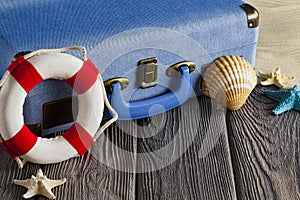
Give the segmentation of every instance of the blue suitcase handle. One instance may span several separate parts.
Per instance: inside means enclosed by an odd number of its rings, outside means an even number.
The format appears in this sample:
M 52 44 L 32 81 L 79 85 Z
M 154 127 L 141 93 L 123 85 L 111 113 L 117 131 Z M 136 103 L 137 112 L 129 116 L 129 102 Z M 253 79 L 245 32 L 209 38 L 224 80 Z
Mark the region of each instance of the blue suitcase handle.
M 110 84 L 111 89 L 111 93 L 107 95 L 112 106 L 117 112 L 119 116 L 119 120 L 130 120 L 144 118 L 158 114 L 172 109 L 179 106 L 185 102 L 189 97 L 191 93 L 192 87 L 192 79 L 190 73 L 194 70 L 195 66 L 182 65 L 177 69 L 181 74 L 179 83 L 174 90 L 160 96 L 155 97 L 148 99 L 129 103 L 125 101 L 123 97 L 121 92 L 124 87 L 120 82 L 115 82 Z

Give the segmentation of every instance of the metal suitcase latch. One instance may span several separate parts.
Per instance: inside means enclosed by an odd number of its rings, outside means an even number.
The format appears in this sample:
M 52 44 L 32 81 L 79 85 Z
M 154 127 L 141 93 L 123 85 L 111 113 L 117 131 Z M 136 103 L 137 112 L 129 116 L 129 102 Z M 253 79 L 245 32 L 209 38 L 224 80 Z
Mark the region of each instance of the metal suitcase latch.
M 155 86 L 158 84 L 158 59 L 156 58 L 147 58 L 149 59 L 145 59 L 138 62 L 138 86 L 143 89 Z

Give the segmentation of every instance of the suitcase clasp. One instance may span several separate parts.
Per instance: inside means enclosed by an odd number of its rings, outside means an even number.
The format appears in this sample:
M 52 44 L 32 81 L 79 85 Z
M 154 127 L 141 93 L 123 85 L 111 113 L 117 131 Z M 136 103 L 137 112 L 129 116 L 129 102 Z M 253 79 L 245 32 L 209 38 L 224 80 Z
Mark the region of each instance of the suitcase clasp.
M 138 81 L 139 87 L 143 89 L 156 86 L 158 83 L 158 59 L 155 57 L 151 58 L 149 58 L 142 60 L 141 59 L 138 63 Z

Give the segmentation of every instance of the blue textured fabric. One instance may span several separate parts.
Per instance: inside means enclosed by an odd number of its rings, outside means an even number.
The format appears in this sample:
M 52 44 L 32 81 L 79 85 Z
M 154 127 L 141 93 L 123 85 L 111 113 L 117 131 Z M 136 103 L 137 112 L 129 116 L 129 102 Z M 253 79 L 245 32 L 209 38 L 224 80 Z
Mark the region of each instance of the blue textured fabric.
M 75 95 L 68 85 L 64 82 L 59 80 L 47 80 L 42 83 L 38 85 L 27 95 L 24 106 L 24 113 L 23 113 L 26 124 L 43 124 L 43 107 L 44 103 L 51 101 L 55 101 L 61 99 L 67 98 Z M 59 131 L 63 130 L 67 130 L 72 124 L 73 123 L 67 124 L 61 126 L 42 130 L 42 136 L 47 135 Z
M 81 45 L 86 47 L 91 59 L 100 70 L 104 80 L 118 76 L 127 76 L 131 82 L 128 88 L 122 91 L 125 101 L 135 101 L 145 99 L 165 93 L 174 83 L 165 74 L 166 67 L 183 60 L 195 61 L 197 65 L 196 71 L 191 74 L 193 83 L 194 94 L 200 94 L 199 86 L 201 66 L 211 62 L 216 58 L 225 54 L 231 54 L 242 55 L 254 65 L 255 51 L 258 33 L 258 29 L 249 29 L 245 12 L 239 6 L 245 2 L 238 0 L 192 0 L 188 1 L 154 0 L 148 1 L 132 0 L 127 1 L 115 0 L 108 1 L 98 0 L 85 1 L 71 0 L 13 0 L 7 1 L 1 0 L 0 5 L 0 74 L 4 73 L 12 58 L 17 52 L 45 48 L 54 48 L 66 46 Z M 137 62 L 148 57 L 158 57 L 159 71 L 158 78 L 159 86 L 147 89 L 136 89 L 136 74 Z M 26 114 L 25 121 L 31 124 L 42 123 L 42 110 L 35 106 L 60 97 L 56 95 L 48 99 L 42 98 L 31 99 L 30 94 L 23 112 L 36 114 L 30 117 Z M 63 84 L 46 85 L 41 87 L 50 94 L 66 89 Z M 63 128 L 58 126 L 57 130 Z

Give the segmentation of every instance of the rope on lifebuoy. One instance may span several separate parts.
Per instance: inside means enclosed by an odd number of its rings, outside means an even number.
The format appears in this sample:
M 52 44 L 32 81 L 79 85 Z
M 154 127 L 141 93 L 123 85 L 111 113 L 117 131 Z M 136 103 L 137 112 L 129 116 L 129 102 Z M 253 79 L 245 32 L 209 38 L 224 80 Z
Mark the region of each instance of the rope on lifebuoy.
M 6 71 L 3 77 L 1 78 L 0 83 L 0 88 L 3 86 L 9 77 L 10 74 L 9 71 Z
M 71 47 L 66 47 L 54 49 L 42 49 L 34 51 L 25 55 L 24 56 L 24 57 L 26 60 L 34 56 L 35 56 L 46 53 L 57 53 L 69 51 L 75 50 L 79 50 L 82 51 L 82 59 L 83 61 L 87 61 L 87 55 L 86 57 L 87 53 L 85 52 L 87 52 L 85 47 L 81 46 L 69 46 Z
M 104 130 L 108 128 L 111 124 L 117 120 L 118 116 L 117 112 L 114 110 L 110 104 L 106 95 L 105 89 L 102 78 L 101 77 L 98 73 L 97 77 L 100 83 L 100 85 L 102 89 L 103 95 L 103 99 L 104 103 L 110 112 L 112 113 L 113 117 L 102 126 L 101 126 L 92 138 L 95 142 L 99 136 L 104 132 Z M 88 60 L 86 56 L 86 50 L 84 47 L 80 46 L 70 46 L 72 47 L 67 47 L 56 49 L 43 49 L 35 51 L 25 55 L 24 57 L 26 60 L 30 58 L 41 54 L 48 53 L 56 53 L 68 51 L 73 50 L 81 50 L 82 52 L 82 58 L 83 62 Z M 27 159 L 22 159 L 18 156 L 14 158 L 17 163 L 19 168 L 21 169 L 27 163 Z M 8 71 L 7 70 L 0 81 L 0 89 L 6 83 L 10 76 L 10 72 Z M 2 137 L 0 132 L 0 143 L 5 142 L 4 138 Z
M 4 85 L 8 78 L 10 73 L 9 73 L 7 70 L 2 78 L 1 77 L 0 84 L 0 90 L 1 92 L 1 87 Z M 1 144 L 4 140 L 0 132 L 0 142 Z
M 102 126 L 95 135 L 94 137 L 94 141 L 96 141 L 98 138 L 104 131 L 105 130 L 113 123 L 118 119 L 118 115 L 117 113 L 110 104 L 108 99 L 106 93 L 103 95 L 104 101 L 104 103 L 110 112 L 112 113 L 113 117 Z M 100 75 L 98 75 L 98 78 L 101 84 L 103 92 L 107 91 L 105 89 L 105 85 L 104 87 L 103 81 Z

